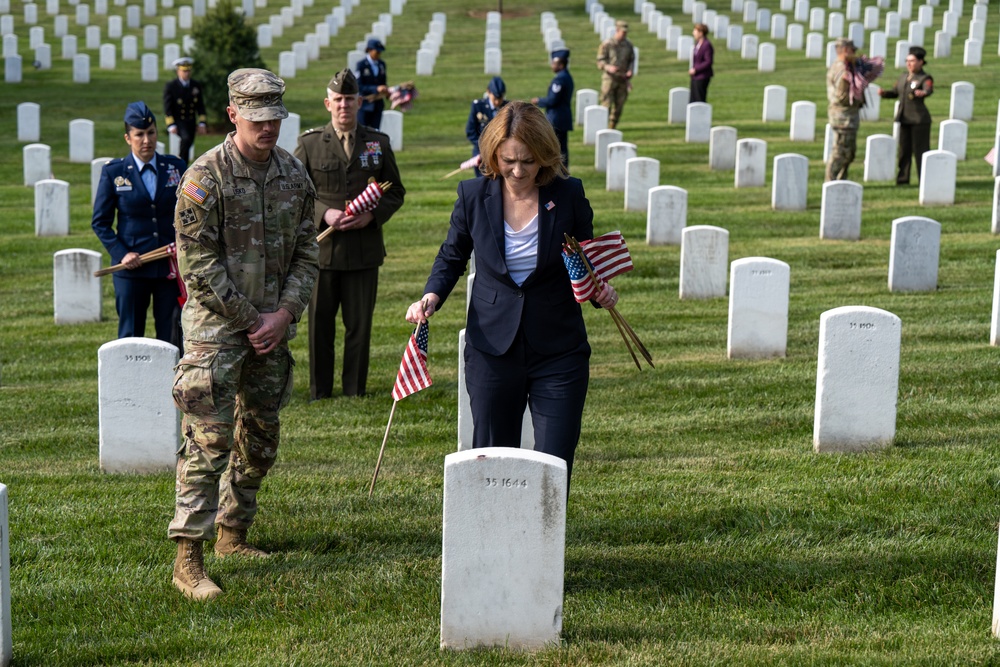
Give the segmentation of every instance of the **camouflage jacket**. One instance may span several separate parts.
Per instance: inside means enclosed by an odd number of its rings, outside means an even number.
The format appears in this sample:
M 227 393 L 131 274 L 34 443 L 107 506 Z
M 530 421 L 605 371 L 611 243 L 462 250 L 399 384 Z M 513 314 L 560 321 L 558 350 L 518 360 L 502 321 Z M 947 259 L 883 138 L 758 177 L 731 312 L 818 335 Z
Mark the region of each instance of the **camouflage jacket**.
M 622 82 L 626 81 L 626 72 L 632 69 L 634 62 L 634 49 L 632 44 L 627 38 L 617 42 L 613 37 L 602 42 L 599 47 L 597 58 L 597 67 L 603 71 L 602 78 L 610 79 L 614 81 Z M 606 65 L 615 65 L 619 71 L 613 75 L 605 70 Z
M 225 141 L 198 158 L 185 172 L 181 182 L 175 216 L 179 268 L 189 296 L 181 314 L 185 340 L 248 346 L 246 329 L 252 326 L 261 312 L 269 313 L 285 307 L 297 322 L 309 302 L 318 271 L 316 234 L 313 218 L 315 189 L 301 163 L 285 150 L 273 147 L 263 191 L 258 186 L 252 169 L 235 146 L 232 132 Z M 286 334 L 288 340 L 295 336 L 294 322 Z
M 836 60 L 827 72 L 828 119 L 831 127 L 841 129 L 857 129 L 860 124 L 860 108 L 864 105 L 863 97 L 852 102 L 850 100 L 850 81 L 846 78 L 847 66 L 844 61 Z

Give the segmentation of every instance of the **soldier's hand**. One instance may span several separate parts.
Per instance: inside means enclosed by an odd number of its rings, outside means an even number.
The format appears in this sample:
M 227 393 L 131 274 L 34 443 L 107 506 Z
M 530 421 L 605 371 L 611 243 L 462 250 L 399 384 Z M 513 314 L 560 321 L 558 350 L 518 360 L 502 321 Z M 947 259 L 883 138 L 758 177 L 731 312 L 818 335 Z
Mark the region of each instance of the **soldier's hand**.
M 140 268 L 143 265 L 139 258 L 141 256 L 136 252 L 128 252 L 122 259 L 121 263 L 128 269 L 132 270 Z
M 605 66 L 605 71 L 609 73 L 610 74 L 616 74 L 618 71 L 618 67 L 614 65 L 608 64 L 606 65 Z
M 332 208 L 328 208 L 323 215 L 323 220 L 325 224 L 337 230 L 343 229 L 340 224 L 343 219 L 347 217 L 344 211 Z
M 374 216 L 371 211 L 367 211 L 356 216 L 346 216 L 341 219 L 338 229 L 345 231 L 349 231 L 366 227 L 371 222 L 374 220 Z
M 206 124 L 202 123 L 203 124 L 199 124 L 197 130 L 198 134 L 203 135 L 207 135 L 208 132 Z
M 292 321 L 292 314 L 282 307 L 275 313 L 260 313 L 258 321 L 259 328 L 256 324 L 247 330 L 249 340 L 258 355 L 265 355 L 274 350 L 283 340 L 288 327 Z
M 178 130 L 176 125 L 170 125 L 167 129 L 168 133 L 173 134 L 178 134 Z

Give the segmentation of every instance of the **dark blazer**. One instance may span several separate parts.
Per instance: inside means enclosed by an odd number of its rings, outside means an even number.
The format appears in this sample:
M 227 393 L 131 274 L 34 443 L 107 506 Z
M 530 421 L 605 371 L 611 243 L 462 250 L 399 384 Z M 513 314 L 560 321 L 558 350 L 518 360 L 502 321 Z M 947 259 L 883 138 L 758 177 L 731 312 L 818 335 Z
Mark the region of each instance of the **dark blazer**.
M 112 264 L 118 264 L 129 251 L 143 254 L 174 242 L 174 211 L 177 199 L 177 189 L 187 164 L 178 157 L 158 154 L 154 156 L 157 172 L 156 198 L 151 198 L 139 174 L 134 157 L 130 154 L 125 157 L 110 160 L 103 167 L 93 208 L 92 227 L 111 256 Z M 127 278 L 165 278 L 169 272 L 169 263 L 165 260 L 150 263 L 134 270 L 123 270 L 116 275 Z M 117 228 L 112 228 L 117 213 Z
M 692 67 L 695 71 L 691 78 L 697 80 L 707 79 L 711 78 L 714 74 L 712 66 L 714 58 L 714 48 L 709 40 L 705 37 L 700 48 L 693 52 Z
M 387 85 L 386 64 L 381 58 L 376 62 L 376 66 L 372 67 L 371 63 L 366 56 L 356 63 L 355 69 L 360 95 L 363 97 L 376 94 L 379 85 Z M 363 101 L 361 110 L 365 112 L 384 109 L 384 99 L 380 98 L 374 101 Z
M 538 106 L 546 109 L 546 115 L 555 130 L 565 132 L 573 131 L 572 105 L 574 82 L 567 68 L 557 73 L 550 83 L 546 96 L 538 100 Z
M 899 98 L 900 102 L 899 107 L 895 120 L 904 125 L 930 125 L 932 121 L 930 114 L 926 107 L 925 99 L 933 93 L 933 78 L 923 70 L 911 76 L 908 72 L 901 75 L 894 86 L 883 90 L 881 96 L 888 99 Z M 925 97 L 916 97 L 913 92 L 919 88 L 925 92 Z
M 539 229 L 537 266 L 520 287 L 511 278 L 505 263 L 504 221 L 500 179 L 468 179 L 460 183 L 447 237 L 440 249 L 424 291 L 441 297 L 440 308 L 464 272 L 473 249 L 476 254 L 476 274 L 467 319 L 467 343 L 486 354 L 503 355 L 511 346 L 520 327 L 523 331 L 528 344 L 540 354 L 554 354 L 575 349 L 586 341 L 586 331 L 580 305 L 576 302 L 561 254 L 565 233 L 581 241 L 593 238 L 593 213 L 580 180 L 575 178 L 557 179 L 539 190 Z

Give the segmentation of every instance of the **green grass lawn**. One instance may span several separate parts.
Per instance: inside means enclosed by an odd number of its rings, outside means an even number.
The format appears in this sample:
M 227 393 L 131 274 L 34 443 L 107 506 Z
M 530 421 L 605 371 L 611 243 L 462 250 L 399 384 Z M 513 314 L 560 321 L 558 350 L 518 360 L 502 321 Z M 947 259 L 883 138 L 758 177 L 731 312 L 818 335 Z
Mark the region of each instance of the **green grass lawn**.
M 959 38 L 949 59 L 928 59 L 938 92 L 927 103 L 936 124 L 947 117 L 951 82 L 967 79 L 978 87 L 966 161 L 959 164 L 955 206 L 920 208 L 915 187 L 866 184 L 861 242 L 819 241 L 825 65 L 778 46 L 778 71 L 763 75 L 715 36 L 716 74 L 709 91 L 714 123 L 768 142 L 768 185 L 773 156 L 794 151 L 811 160 L 808 211 L 772 213 L 769 188 L 734 190 L 732 172 L 710 172 L 707 145 L 684 144 L 684 127 L 666 124 L 668 89 L 688 86 L 687 68 L 641 25 L 628 1 L 607 2 L 607 12 L 630 20 L 642 60 L 620 128 L 642 156 L 661 160 L 661 182 L 689 191 L 688 224 L 713 224 L 730 230 L 729 258 L 772 256 L 792 267 L 787 358 L 768 361 L 726 360 L 727 299 L 678 300 L 679 248 L 645 246 L 645 214 L 624 212 L 622 193 L 607 193 L 579 130 L 571 134 L 571 162 L 595 209 L 595 231 L 623 230 L 637 269 L 617 279 L 621 310 L 655 356 L 656 369 L 636 370 L 607 314 L 584 309 L 594 351 L 590 392 L 568 511 L 563 643 L 534 655 L 498 650 L 442 653 L 438 651 L 443 457 L 456 447 L 456 353 L 465 291 L 432 320 L 429 364 L 435 385 L 398 405 L 375 498 L 365 497 L 391 404 L 390 391 L 410 329 L 402 315 L 418 297 L 447 226 L 457 180 L 438 180 L 470 155 L 463 133 L 470 101 L 485 90 L 481 51 L 489 2 L 410 0 L 386 44 L 390 84 L 414 78 L 416 51 L 434 11 L 447 11 L 449 24 L 434 76 L 415 79 L 420 95 L 405 119 L 405 149 L 397 155 L 408 196 L 385 231 L 389 255 L 382 271 L 368 398 L 308 402 L 307 340 L 292 341 L 298 367 L 294 399 L 283 414 L 282 456 L 264 486 L 253 539 L 278 554 L 266 563 L 206 560 L 226 595 L 211 604 L 192 604 L 169 583 L 174 548 L 165 531 L 173 510 L 173 475 L 104 475 L 98 469 L 97 349 L 117 332 L 111 281 L 105 281 L 103 323 L 56 327 L 52 318 L 52 254 L 73 247 L 103 250 L 90 228 L 89 166 L 68 163 L 68 121 L 80 117 L 96 121 L 96 155 L 124 155 L 121 118 L 126 103 L 142 98 L 159 114 L 163 83 L 140 83 L 138 61 L 102 72 L 93 53 L 90 86 L 74 85 L 42 2 L 38 15 L 56 54 L 51 72 L 26 67 L 22 84 L 0 86 L 0 434 L 0 482 L 9 486 L 13 636 L 16 665 L 327 665 L 1000 664 L 1000 644 L 990 634 L 1000 496 L 996 433 L 1000 425 L 999 352 L 988 344 L 997 241 L 990 233 L 993 180 L 983 157 L 993 144 L 1000 79 L 997 8 L 991 5 L 982 68 L 963 68 Z M 823 311 L 850 304 L 886 309 L 903 319 L 896 442 L 889 450 L 871 454 L 815 455 L 812 448 L 819 319 Z M 580 1 L 543 4 L 507 0 L 503 28 L 504 76 L 511 99 L 542 95 L 551 77 L 539 25 L 539 11 L 554 11 L 568 45 L 577 88 L 599 88 L 595 36 Z M 72 183 L 70 238 L 33 236 L 33 193 L 23 182 L 14 108 L 26 100 L 42 104 L 42 142 L 52 145 L 54 175 Z M 886 288 L 891 221 L 905 215 L 928 215 L 943 224 L 938 291 L 891 295 Z M 307 128 L 329 122 L 322 103 L 326 83 L 388 2 L 364 0 L 318 62 L 289 81 L 285 102 Z M 789 99 L 817 102 L 817 142 L 789 143 L 789 123 L 761 123 L 763 87 L 787 85 Z M 262 56 L 275 71 L 279 56 L 333 8 L 318 2 Z M 883 102 L 881 122 L 863 123 L 852 178 L 861 181 L 865 135 L 891 132 L 891 101 Z M 28 53 L 21 1 L 12 1 L 22 53 Z M 678 1 L 657 6 L 690 31 Z M 961 29 L 964 40 L 972 3 L 967 1 Z M 886 86 L 897 77 L 890 58 Z M 258 20 L 279 9 L 274 0 Z

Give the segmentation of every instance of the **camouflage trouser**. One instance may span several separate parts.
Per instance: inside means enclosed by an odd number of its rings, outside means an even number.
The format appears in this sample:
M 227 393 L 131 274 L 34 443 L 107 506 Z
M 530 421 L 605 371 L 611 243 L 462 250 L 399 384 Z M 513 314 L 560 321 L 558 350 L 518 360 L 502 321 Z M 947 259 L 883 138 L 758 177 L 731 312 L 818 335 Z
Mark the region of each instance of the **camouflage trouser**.
M 603 77 L 600 96 L 600 103 L 609 109 L 609 119 L 608 123 L 610 128 L 614 128 L 619 121 L 626 101 L 628 96 L 628 83 L 624 81 L 620 81 L 607 77 Z
M 833 128 L 833 139 L 830 158 L 826 171 L 826 181 L 839 180 L 846 180 L 848 169 L 855 158 L 857 139 L 857 128 Z
M 169 526 L 168 535 L 171 539 L 186 538 L 202 541 L 212 539 L 215 523 L 238 529 L 249 528 L 257 510 L 256 496 L 263 478 L 275 462 L 279 440 L 279 410 L 286 405 L 291 394 L 293 361 L 287 346 L 278 347 L 268 355 L 258 357 L 251 347 L 236 347 L 190 342 L 177 366 L 173 392 L 174 402 L 183 413 L 183 442 L 178 452 L 175 515 Z

